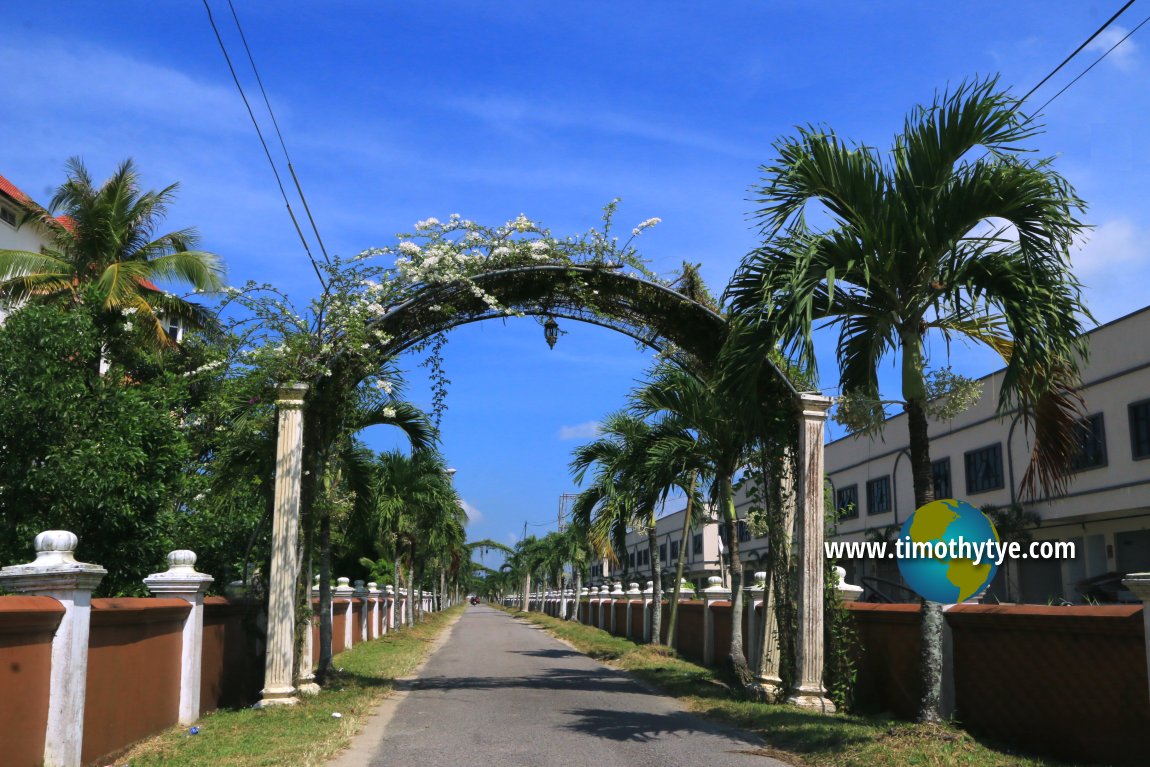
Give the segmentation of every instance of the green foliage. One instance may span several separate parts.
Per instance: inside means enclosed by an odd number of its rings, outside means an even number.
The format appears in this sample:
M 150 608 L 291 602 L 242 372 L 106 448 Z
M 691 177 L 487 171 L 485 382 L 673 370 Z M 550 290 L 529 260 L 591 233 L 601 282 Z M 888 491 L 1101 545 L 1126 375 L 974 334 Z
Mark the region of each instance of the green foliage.
M 110 571 L 99 591 L 104 594 L 140 593 L 142 576 L 166 568 L 164 556 L 173 547 L 173 533 L 179 529 L 186 496 L 185 470 L 191 457 L 183 423 L 188 393 L 178 376 L 167 374 L 150 381 L 137 381 L 117 365 L 101 377 L 91 362 L 100 358 L 100 333 L 87 311 L 60 312 L 58 308 L 30 306 L 13 314 L 0 330 L 0 560 L 11 564 L 30 560 L 33 536 L 45 529 L 68 529 L 80 536 L 79 558 L 105 566 Z

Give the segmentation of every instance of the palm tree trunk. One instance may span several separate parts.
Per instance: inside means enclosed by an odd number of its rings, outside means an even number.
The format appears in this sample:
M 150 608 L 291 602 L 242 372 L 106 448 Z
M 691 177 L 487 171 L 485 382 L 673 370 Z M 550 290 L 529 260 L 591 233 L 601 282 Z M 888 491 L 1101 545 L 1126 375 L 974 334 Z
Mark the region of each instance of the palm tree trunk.
M 731 578 L 732 603 L 731 608 L 731 633 L 729 653 L 729 664 L 734 675 L 743 689 L 750 685 L 754 678 L 746 658 L 743 645 L 743 592 L 744 566 L 741 559 L 738 524 L 734 503 L 732 484 L 729 475 L 715 480 L 722 482 L 721 499 L 727 524 L 729 543 L 729 563 Z
M 685 562 L 687 543 L 691 528 L 692 505 L 695 487 L 698 475 L 697 471 L 692 473 L 688 494 L 683 527 L 680 538 L 680 544 L 677 561 L 675 581 L 670 604 L 670 610 L 667 634 L 667 645 L 675 647 L 675 636 L 677 621 L 678 606 L 680 598 Z
M 529 571 L 525 573 L 523 585 L 523 600 L 521 606 L 521 610 L 524 612 L 529 612 L 530 602 L 530 597 L 531 575 Z
M 576 575 L 574 594 L 574 606 L 571 619 L 577 622 L 580 620 L 580 614 L 581 604 L 580 597 L 582 589 L 582 576 L 581 569 L 572 565 Z
M 320 555 L 320 626 L 319 639 L 320 647 L 319 660 L 315 672 L 317 684 L 322 686 L 334 671 L 332 660 L 332 604 L 331 581 L 331 523 L 330 514 L 325 510 L 317 510 L 321 514 L 319 539 Z
M 917 719 L 922 722 L 934 722 L 941 719 L 942 654 L 943 616 L 941 604 L 927 600 L 922 600 L 920 673 L 921 695 Z M 908 397 L 905 405 L 908 421 L 911 465 L 916 509 L 934 501 L 934 494 L 929 447 L 928 424 L 924 406 L 926 398 Z M 904 393 L 909 379 L 914 373 L 904 369 Z M 913 358 L 904 347 L 904 367 L 908 356 Z M 920 366 L 917 374 L 920 380 L 922 375 Z
M 652 644 L 662 644 L 662 589 L 660 569 L 661 565 L 658 551 L 656 526 L 653 519 L 648 528 L 648 540 L 650 552 L 653 589 L 652 612 L 651 624 L 652 628 L 651 639 Z

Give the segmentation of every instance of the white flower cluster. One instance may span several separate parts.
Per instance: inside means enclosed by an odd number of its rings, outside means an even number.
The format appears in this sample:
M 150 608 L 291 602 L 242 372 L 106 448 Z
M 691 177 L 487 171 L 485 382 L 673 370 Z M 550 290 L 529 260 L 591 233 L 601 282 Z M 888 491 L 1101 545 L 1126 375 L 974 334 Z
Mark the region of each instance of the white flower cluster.
M 652 217 L 642 222 L 632 230 L 632 236 L 639 236 L 643 231 L 656 225 L 662 222 L 662 219 L 658 217 Z

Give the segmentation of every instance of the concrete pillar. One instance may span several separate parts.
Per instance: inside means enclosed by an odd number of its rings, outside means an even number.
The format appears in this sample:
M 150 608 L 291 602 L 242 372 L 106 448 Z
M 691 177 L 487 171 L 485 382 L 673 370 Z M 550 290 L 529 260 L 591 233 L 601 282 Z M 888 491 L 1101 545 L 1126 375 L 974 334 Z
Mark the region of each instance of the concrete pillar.
M 348 600 L 344 610 L 344 651 L 352 648 L 354 640 L 353 622 L 354 618 L 353 610 L 355 594 L 355 590 L 351 587 L 349 578 L 341 577 L 337 579 L 337 587 L 332 591 L 333 611 L 334 609 L 334 600 L 338 598 Z
M 189 550 L 175 550 L 168 554 L 169 568 L 166 572 L 151 574 L 143 581 L 152 596 L 181 598 L 192 606 L 185 620 L 182 632 L 180 691 L 178 722 L 182 724 L 190 724 L 198 720 L 200 713 L 200 697 L 202 657 L 203 619 L 203 600 L 205 592 L 214 580 L 212 576 L 195 571 L 196 554 Z
M 708 587 L 703 590 L 703 626 L 704 638 L 703 659 L 704 665 L 713 665 L 715 658 L 715 623 L 712 606 L 715 602 L 731 600 L 731 591 L 723 586 L 721 576 L 710 576 L 708 580 Z
M 315 681 L 313 656 L 317 623 L 317 611 L 313 601 L 319 597 L 319 577 L 317 573 L 310 588 L 305 608 L 307 616 L 302 652 L 299 664 L 298 692 L 303 695 L 317 695 L 320 691 L 320 687 Z
M 371 639 L 369 628 L 369 616 L 370 610 L 369 593 L 364 580 L 356 580 L 354 584 L 355 588 L 355 592 L 354 597 L 362 603 L 359 621 L 359 636 L 362 637 L 362 641 L 367 641 Z
M 832 403 L 832 399 L 816 394 L 800 394 L 801 416 L 799 427 L 797 499 L 799 538 L 797 542 L 798 582 L 796 605 L 797 633 L 795 645 L 797 690 L 787 699 L 792 704 L 828 713 L 834 713 L 834 705 L 827 696 L 822 682 L 824 649 L 823 583 L 824 579 L 824 434 L 827 412 Z
M 609 604 L 611 599 L 609 586 L 605 583 L 600 590 L 600 598 L 598 606 L 598 614 L 597 627 L 606 630 L 607 626 L 606 606 Z
M 62 605 L 65 612 L 52 640 L 49 703 L 43 763 L 46 767 L 81 767 L 92 590 L 98 586 L 107 571 L 98 565 L 79 562 L 73 557 L 79 539 L 71 531 L 54 531 L 41 532 L 35 539 L 36 560 L 31 563 L 0 569 L 0 587 L 15 593 L 52 597 Z
M 395 629 L 395 590 L 393 585 L 388 584 L 385 587 L 386 608 L 385 613 L 384 634 Z
M 766 581 L 766 572 L 759 571 L 754 573 L 754 584 L 745 589 L 745 604 L 746 614 L 744 620 L 747 631 L 747 644 L 745 651 L 749 666 L 753 669 L 759 668 L 759 654 L 762 643 L 759 635 L 760 623 L 756 618 L 756 607 L 761 606 L 765 609 L 764 600 Z
M 622 582 L 616 582 L 611 592 L 611 596 L 612 600 L 610 610 L 610 633 L 614 634 L 618 634 L 617 621 L 617 612 L 614 608 L 614 605 L 626 598 L 622 586 Z
M 293 684 L 294 638 L 295 619 L 294 608 L 296 578 L 298 574 L 298 539 L 300 504 L 300 482 L 302 474 L 303 433 L 302 408 L 308 384 L 297 383 L 280 387 L 276 404 L 279 411 L 274 498 L 272 554 L 270 573 L 267 641 L 264 688 L 257 706 L 292 705 L 298 702 Z
M 765 584 L 764 599 L 764 622 L 761 640 L 762 651 L 767 657 L 760 656 L 757 681 L 768 700 L 777 700 L 784 694 L 784 689 L 780 671 L 781 653 L 777 620 L 776 601 L 779 597 L 772 581 Z M 785 460 L 783 464 L 783 471 L 780 477 L 783 513 L 780 527 L 786 537 L 777 542 L 772 541 L 771 546 L 778 545 L 780 551 L 791 552 L 791 542 L 789 537 L 793 529 L 797 503 L 795 488 L 794 477 L 790 469 L 790 460 Z M 789 448 L 786 456 L 789 459 Z
M 627 622 L 625 636 L 632 639 L 632 615 L 635 601 L 638 601 L 642 610 L 642 593 L 637 582 L 631 582 L 625 596 L 627 600 L 626 619 Z
M 646 588 L 642 591 L 643 612 L 644 618 L 643 641 L 650 644 L 653 630 L 653 617 L 651 605 L 653 604 L 654 594 L 653 581 L 646 581 Z
M 379 638 L 381 634 L 380 620 L 381 614 L 381 604 L 380 606 L 381 593 L 376 582 L 370 582 L 367 584 L 368 590 L 368 605 L 370 609 L 371 616 L 370 621 L 370 638 L 375 639 Z
M 1145 649 L 1147 658 L 1148 682 L 1150 682 L 1150 572 L 1132 573 L 1122 580 L 1123 585 L 1135 595 L 1143 604 L 1144 637 Z

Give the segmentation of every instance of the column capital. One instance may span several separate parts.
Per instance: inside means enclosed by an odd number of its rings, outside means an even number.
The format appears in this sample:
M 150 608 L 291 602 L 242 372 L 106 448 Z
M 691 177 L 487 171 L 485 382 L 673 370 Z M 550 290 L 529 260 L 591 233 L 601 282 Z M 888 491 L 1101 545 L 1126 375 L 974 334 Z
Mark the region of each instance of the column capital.
M 802 412 L 803 417 L 810 419 L 826 420 L 828 411 L 834 402 L 833 398 L 822 395 L 816 392 L 804 392 L 799 394 L 799 402 Z
M 363 598 L 367 596 L 368 590 L 364 580 L 356 580 L 354 583 L 354 595 L 357 597 Z
M 378 596 L 381 592 L 376 582 L 368 582 L 367 587 L 368 593 L 372 596 Z
M 346 577 L 341 577 L 337 579 L 338 586 L 332 590 L 333 594 L 340 597 L 349 597 L 354 595 L 355 591 L 350 584 L 350 579 Z
M 291 383 L 287 384 L 282 384 L 277 387 L 277 394 L 276 405 L 281 408 L 292 409 L 297 409 L 303 406 L 304 399 L 309 388 L 308 383 Z
M 78 536 L 68 531 L 50 530 L 39 533 L 34 540 L 34 547 L 37 553 L 36 560 L 30 563 L 0 568 L 0 585 L 13 592 L 22 593 L 68 590 L 94 591 L 107 573 L 106 569 L 98 565 L 76 561 L 74 554 L 78 543 Z
M 731 595 L 731 591 L 722 585 L 722 578 L 718 576 L 710 576 L 708 579 L 708 587 L 703 590 L 703 597 L 705 601 L 709 602 L 730 600 Z
M 169 569 L 164 572 L 151 574 L 142 580 L 152 595 L 186 596 L 191 597 L 202 596 L 214 580 L 212 576 L 196 571 L 194 566 L 197 559 L 195 553 L 189 550 L 176 550 L 168 553 Z

